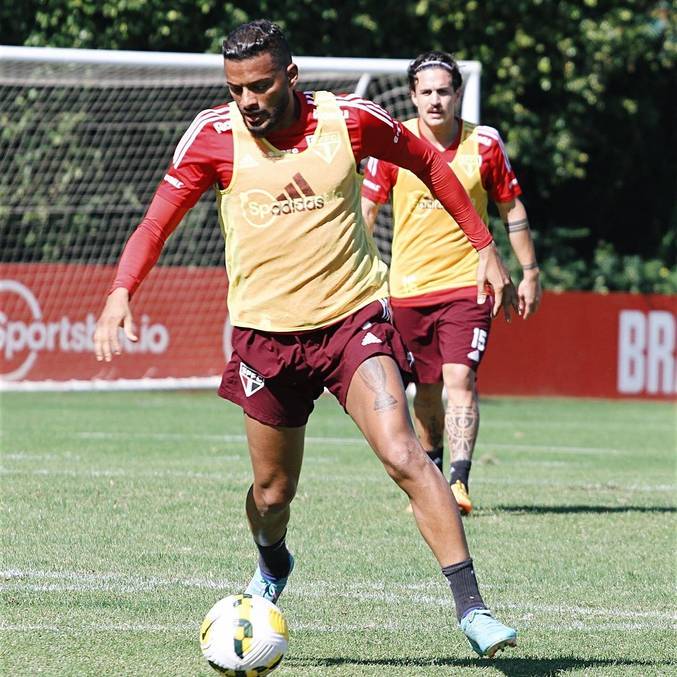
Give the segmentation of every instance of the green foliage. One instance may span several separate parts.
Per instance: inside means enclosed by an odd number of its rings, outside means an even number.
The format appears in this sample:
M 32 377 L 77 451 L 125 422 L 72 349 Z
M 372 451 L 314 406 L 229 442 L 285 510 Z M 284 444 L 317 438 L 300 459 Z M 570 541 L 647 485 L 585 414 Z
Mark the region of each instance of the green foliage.
M 386 3 L 373 0 L 344 0 L 339 10 L 333 0 L 245 0 L 237 3 L 208 0 L 178 0 L 169 4 L 156 0 L 48 0 L 0 8 L 0 40 L 13 44 L 125 49 L 218 52 L 222 37 L 239 23 L 266 15 L 283 25 L 296 54 L 409 58 L 432 47 L 453 51 L 458 57 L 482 61 L 483 122 L 501 130 L 521 183 L 533 228 L 539 232 L 539 255 L 554 285 L 566 287 L 677 290 L 674 284 L 676 214 L 677 147 L 673 117 L 677 15 L 664 0 L 563 0 L 557 3 L 545 0 L 420 0 L 408 3 Z M 586 230 L 586 236 L 570 238 L 571 228 Z
M 577 250 L 582 249 L 581 242 L 590 242 L 590 232 L 587 228 L 559 227 L 551 231 L 534 233 L 536 248 L 542 253 L 539 260 L 543 288 L 553 291 L 563 291 L 575 289 L 593 290 L 599 292 L 620 292 L 672 294 L 677 290 L 677 268 L 668 266 L 664 260 L 652 257 L 644 258 L 636 254 L 622 254 L 610 243 L 602 240 L 590 246 L 591 256 L 587 258 L 582 257 Z M 493 232 L 500 251 L 509 267 L 512 279 L 517 283 L 522 277 L 522 271 L 512 252 L 506 235 L 500 224 L 494 224 Z

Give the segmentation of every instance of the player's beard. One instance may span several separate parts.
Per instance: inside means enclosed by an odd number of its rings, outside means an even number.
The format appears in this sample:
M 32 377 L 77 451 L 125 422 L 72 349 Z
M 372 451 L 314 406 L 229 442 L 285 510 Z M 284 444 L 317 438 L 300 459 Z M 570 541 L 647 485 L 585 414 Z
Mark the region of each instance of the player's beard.
M 278 126 L 289 104 L 290 94 L 288 90 L 282 92 L 279 100 L 269 112 L 264 110 L 267 114 L 262 123 L 256 126 L 251 126 L 245 116 L 245 112 L 241 110 L 245 124 L 247 128 L 253 136 L 260 138 L 264 137 L 270 132 L 275 130 Z

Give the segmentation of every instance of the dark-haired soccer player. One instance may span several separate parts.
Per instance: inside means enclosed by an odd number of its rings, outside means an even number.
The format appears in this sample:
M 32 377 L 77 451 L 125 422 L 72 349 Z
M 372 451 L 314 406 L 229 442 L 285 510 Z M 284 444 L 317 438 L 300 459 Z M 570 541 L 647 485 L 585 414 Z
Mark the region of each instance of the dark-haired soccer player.
M 468 491 L 471 462 L 479 427 L 479 409 L 475 375 L 487 348 L 492 315 L 490 303 L 476 303 L 475 272 L 479 256 L 460 225 L 415 173 L 389 162 L 368 161 L 363 188 L 363 210 L 366 223 L 372 228 L 380 206 L 393 195 L 393 240 L 390 279 L 391 300 L 395 325 L 415 359 L 417 379 L 413 408 L 415 425 L 421 442 L 434 463 L 443 471 L 443 432 L 446 428 L 450 457 L 450 486 L 462 514 L 471 513 L 472 505 Z M 471 124 L 454 115 L 461 95 L 462 78 L 458 65 L 450 54 L 433 50 L 419 55 L 408 68 L 410 94 L 419 116 L 405 122 L 403 126 L 439 152 L 455 172 L 485 223 L 489 198 L 494 202 L 505 224 L 512 248 L 524 271 L 518 290 L 520 315 L 525 319 L 537 310 L 541 294 L 538 265 L 524 205 L 519 198 L 521 191 L 497 129 Z M 443 386 L 447 393 L 446 413 L 442 398 Z
M 225 75 L 233 103 L 200 112 L 179 142 L 170 167 L 145 216 L 125 247 L 113 286 L 97 325 L 94 344 L 98 360 L 108 360 L 119 351 L 118 326 L 133 340 L 129 298 L 156 260 L 166 239 L 203 192 L 214 185 L 226 244 L 229 313 L 233 324 L 233 357 L 224 370 L 219 394 L 242 406 L 254 478 L 246 499 L 246 513 L 260 559 L 247 591 L 276 602 L 295 563 L 284 540 L 302 463 L 305 426 L 315 400 L 327 387 L 353 418 L 391 476 L 410 499 L 419 530 L 437 558 L 453 592 L 459 622 L 475 650 L 487 656 L 516 641 L 516 632 L 492 618 L 480 595 L 458 511 L 442 475 L 424 453 L 410 422 L 402 378 L 411 374 L 406 351 L 390 320 L 386 269 L 361 218 L 358 162 L 367 155 L 398 163 L 419 175 L 462 226 L 478 255 L 477 285 L 483 298 L 487 280 L 496 292 L 495 312 L 510 312 L 515 292 L 489 234 L 460 185 L 440 156 L 377 106 L 355 96 L 336 97 L 329 92 L 295 92 L 298 75 L 286 39 L 278 27 L 265 19 L 237 27 L 224 42 Z

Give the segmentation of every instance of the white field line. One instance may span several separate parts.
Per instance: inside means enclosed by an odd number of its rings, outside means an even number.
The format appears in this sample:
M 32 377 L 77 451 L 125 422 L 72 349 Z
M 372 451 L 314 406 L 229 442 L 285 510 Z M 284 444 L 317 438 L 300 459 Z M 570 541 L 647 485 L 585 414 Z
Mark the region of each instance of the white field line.
M 598 417 L 593 417 L 587 420 L 581 420 L 577 418 L 558 420 L 552 418 L 548 420 L 540 419 L 526 420 L 521 423 L 525 429 L 559 429 L 572 428 L 576 430 L 589 429 L 597 431 L 605 427 L 615 431 L 620 429 L 627 428 L 634 432 L 644 430 L 674 431 L 674 424 L 669 423 L 662 420 L 642 419 L 630 419 L 622 420 L 602 419 Z M 491 417 L 487 413 L 481 424 L 483 428 L 515 428 L 515 422 L 510 420 L 503 420 Z
M 55 476 L 79 478 L 156 478 L 162 479 L 171 478 L 207 480 L 213 481 L 238 480 L 242 478 L 230 472 L 227 478 L 225 474 L 200 472 L 164 470 L 152 471 L 126 471 L 121 469 L 79 470 L 69 470 L 39 469 L 25 470 L 0 468 L 0 476 L 5 475 L 17 476 L 22 475 L 51 477 Z
M 175 470 L 128 471 L 121 469 L 106 469 L 78 470 L 41 468 L 37 469 L 13 469 L 0 467 L 0 476 L 70 477 L 75 478 L 128 478 L 133 480 L 153 478 L 163 479 L 170 478 L 203 480 L 223 482 L 243 479 L 244 475 L 225 474 L 218 472 L 202 472 Z M 502 478 L 474 478 L 474 485 L 493 485 L 561 487 L 572 490 L 617 492 L 624 493 L 674 493 L 677 489 L 677 485 L 671 484 L 643 485 L 636 484 L 626 485 L 609 482 L 605 483 L 576 482 L 569 480 L 533 480 Z M 314 481 L 325 481 L 335 483 L 341 480 L 345 480 L 346 476 L 311 475 L 307 470 L 303 476 Z M 383 483 L 386 478 L 384 474 L 377 472 L 369 475 L 360 475 L 359 484 L 376 483 Z M 303 462 L 309 465 L 326 462 L 326 460 L 308 458 Z M 244 457 L 236 456 L 219 457 L 220 460 L 244 460 Z M 355 483 L 352 473 L 348 478 Z
M 13 624 L 0 621 L 0 632 L 12 633 L 37 632 L 49 632 L 65 635 L 72 634 L 113 632 L 118 633 L 146 633 L 177 634 L 184 635 L 188 633 L 199 634 L 199 622 L 187 622 L 173 625 L 157 624 L 113 623 L 86 623 L 57 626 L 53 624 Z M 538 632 L 594 632 L 633 631 L 646 632 L 671 629 L 677 631 L 677 625 L 662 628 L 652 624 L 630 623 L 613 623 L 591 624 L 580 622 L 549 624 L 519 620 L 519 630 L 523 631 L 527 628 L 532 628 Z M 339 622 L 331 626 L 312 623 L 295 623 L 290 622 L 290 634 L 297 632 L 332 634 L 362 632 L 366 631 L 397 632 L 410 630 L 410 625 L 406 622 L 351 624 Z
M 36 453 L 17 450 L 15 450 L 11 453 L 1 453 L 0 458 L 4 461 L 62 461 L 66 460 L 71 461 L 81 461 L 83 457 L 78 453 L 66 451 L 58 453 Z
M 217 434 L 195 433 L 174 433 L 140 432 L 129 433 L 123 432 L 95 432 L 79 432 L 75 434 L 78 438 L 87 439 L 136 438 L 166 440 L 174 440 L 195 439 L 199 440 L 236 443 L 246 443 L 247 439 L 244 434 Z M 305 441 L 311 444 L 316 444 L 363 445 L 367 444 L 363 438 L 353 437 L 329 437 L 306 436 Z
M 505 603 L 496 605 L 496 608 L 513 610 L 517 611 L 544 614 L 554 614 L 560 616 L 601 616 L 611 618 L 633 619 L 648 618 L 667 621 L 677 621 L 677 610 L 673 612 L 667 612 L 651 610 L 644 611 L 626 610 L 603 608 L 592 608 L 562 604 L 549 605 L 535 604 L 519 604 Z
M 90 431 L 75 433 L 78 438 L 87 439 L 141 438 L 146 439 L 171 440 L 194 439 L 213 441 L 237 443 L 246 443 L 246 436 L 242 434 L 171 433 L 149 432 L 116 432 Z M 548 445 L 517 443 L 498 443 L 484 442 L 483 447 L 520 451 L 531 451 L 551 453 L 590 454 L 615 454 L 630 453 L 615 448 L 601 447 L 585 447 L 561 445 Z M 305 441 L 310 444 L 324 444 L 354 446 L 366 445 L 366 441 L 360 437 L 306 436 Z
M 69 581 L 69 589 L 117 591 L 124 586 L 132 592 L 139 592 L 171 587 L 226 590 L 236 588 L 241 585 L 241 581 L 233 581 L 226 579 L 194 578 L 171 578 L 148 576 L 137 576 L 111 572 L 102 573 L 46 571 L 9 569 L 0 571 L 0 580 L 5 584 L 11 581 L 22 582 L 28 580 Z
M 590 491 L 609 491 L 625 493 L 640 492 L 663 492 L 672 493 L 677 491 L 677 485 L 673 484 L 642 485 L 638 484 L 626 485 L 612 482 L 602 483 L 597 483 L 583 482 L 579 483 L 568 480 L 529 480 L 507 479 L 479 478 L 474 478 L 472 483 L 477 484 L 508 485 L 513 486 L 555 486 L 570 489 Z
M 51 453 L 47 454 L 22 451 L 15 451 L 11 453 L 0 453 L 0 461 L 13 462 L 56 461 L 60 462 L 67 461 L 72 461 L 80 463 L 86 460 L 90 461 L 92 460 L 75 452 L 65 451 L 61 453 Z M 247 452 L 243 449 L 242 453 L 238 454 L 219 454 L 208 456 L 193 456 L 192 458 L 195 464 L 206 461 L 245 461 L 249 462 L 249 458 Z M 339 462 L 338 457 L 330 455 L 324 454 L 321 456 L 311 456 L 304 458 L 304 463 L 317 464 L 335 463 Z M 562 461 L 558 461 L 557 464 L 566 464 Z
M 8 569 L 0 572 L 0 579 L 4 579 L 1 590 L 53 592 L 83 592 L 92 591 L 137 593 L 165 589 L 186 588 L 228 591 L 240 588 L 241 581 L 195 577 L 183 578 L 170 578 L 155 576 L 144 577 L 111 572 L 102 573 Z M 432 583 L 410 584 L 389 582 L 386 590 L 384 584 L 367 582 L 349 584 L 325 581 L 317 581 L 310 583 L 291 583 L 287 594 L 291 597 L 324 599 L 338 597 L 354 600 L 374 600 L 397 605 L 408 599 L 414 603 L 450 607 L 452 598 L 447 594 L 434 594 L 434 590 L 444 586 Z M 559 618 L 568 618 L 582 624 L 581 618 L 598 617 L 629 620 L 652 619 L 662 623 L 677 622 L 677 611 L 672 612 L 653 610 L 626 610 L 615 608 L 594 608 L 564 604 L 547 605 L 541 604 L 502 603 L 494 605 L 497 610 L 510 610 L 527 615 L 522 619 L 536 622 L 534 615 L 555 615 Z M 427 590 L 430 594 L 420 594 Z
M 524 451 L 544 451 L 552 453 L 587 454 L 620 454 L 625 452 L 620 449 L 600 447 L 580 447 L 574 446 L 552 445 L 523 444 L 517 443 L 496 443 L 486 442 L 482 445 L 488 449 L 494 448 L 503 450 Z

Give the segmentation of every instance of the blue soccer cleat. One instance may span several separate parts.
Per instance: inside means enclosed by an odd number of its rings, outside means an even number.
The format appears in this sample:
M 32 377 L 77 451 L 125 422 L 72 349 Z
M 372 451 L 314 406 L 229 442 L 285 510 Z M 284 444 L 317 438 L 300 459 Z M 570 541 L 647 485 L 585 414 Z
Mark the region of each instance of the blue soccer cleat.
M 275 604 L 287 584 L 288 578 L 294 567 L 294 558 L 290 553 L 289 558 L 290 568 L 286 577 L 270 579 L 264 576 L 258 564 L 254 575 L 246 589 L 244 594 L 257 595 Z
M 502 650 L 507 646 L 516 646 L 517 634 L 515 630 L 494 619 L 488 609 L 471 610 L 461 621 L 460 626 L 470 644 L 478 655 L 492 658 L 498 650 Z

